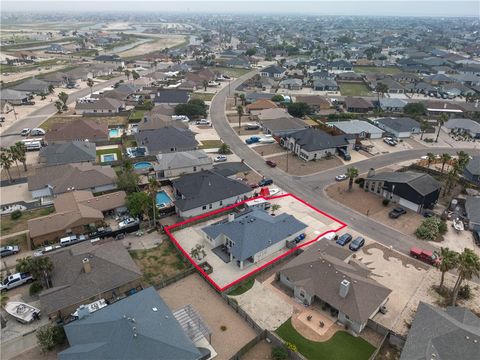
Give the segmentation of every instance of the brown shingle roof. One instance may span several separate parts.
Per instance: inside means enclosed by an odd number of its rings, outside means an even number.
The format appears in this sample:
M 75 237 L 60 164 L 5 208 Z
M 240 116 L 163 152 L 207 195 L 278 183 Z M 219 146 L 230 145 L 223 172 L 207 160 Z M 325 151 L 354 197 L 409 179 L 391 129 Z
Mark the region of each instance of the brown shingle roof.
M 50 186 L 53 194 L 61 194 L 72 188 L 79 190 L 90 189 L 98 186 L 114 184 L 116 180 L 116 172 L 109 166 L 104 166 L 94 165 L 90 163 L 78 163 L 74 164 L 68 164 L 36 168 L 34 174 L 28 177 L 28 189 L 31 191 L 38 190 Z
M 65 123 L 57 123 L 52 126 L 51 130 L 46 133 L 45 138 L 46 142 L 53 141 L 64 141 L 83 140 L 87 139 L 94 142 L 97 139 L 108 139 L 108 127 L 106 123 L 99 122 L 92 120 L 79 119 L 77 120 Z
M 246 106 L 247 111 L 255 110 L 259 110 L 268 109 L 277 108 L 277 106 L 273 101 L 266 99 L 262 99 L 258 100 L 253 103 Z
M 283 267 L 279 273 L 286 275 L 296 286 L 301 286 L 309 293 L 328 303 L 354 320 L 361 323 L 366 322 L 385 300 L 392 291 L 370 278 L 370 271 L 362 264 L 353 260 L 347 261 L 348 257 L 339 250 L 334 249 L 335 245 L 326 246 L 324 240 L 310 247 Z M 340 283 L 345 279 L 350 282 L 349 290 L 345 298 L 339 295 Z M 343 252 L 348 252 L 345 248 Z
M 89 302 L 89 299 L 95 296 L 141 278 L 142 274 L 130 256 L 128 252 L 121 243 L 112 241 L 97 245 L 93 245 L 88 242 L 78 244 L 49 256 L 54 264 L 52 275 L 53 288 L 47 289 L 40 294 L 41 310 L 48 315 L 80 302 Z M 83 269 L 82 259 L 88 258 L 91 266 L 91 272 L 85 273 Z

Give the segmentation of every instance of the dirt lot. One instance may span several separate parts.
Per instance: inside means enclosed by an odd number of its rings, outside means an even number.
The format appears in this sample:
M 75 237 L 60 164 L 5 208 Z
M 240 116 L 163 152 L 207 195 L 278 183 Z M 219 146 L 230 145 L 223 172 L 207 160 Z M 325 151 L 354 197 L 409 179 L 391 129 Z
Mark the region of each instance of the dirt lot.
M 1 216 L 1 232 L 3 236 L 8 235 L 6 234 L 11 234 L 25 230 L 27 230 L 27 220 L 43 216 L 50 214 L 55 210 L 51 205 L 50 207 L 39 208 L 39 209 L 23 212 L 20 218 L 16 220 L 11 219 L 10 215 L 5 215 Z
M 307 162 L 295 156 L 289 155 L 288 158 L 288 173 L 298 175 L 296 176 L 308 175 L 323 171 L 329 169 L 337 167 L 342 165 L 342 161 L 338 157 L 333 157 L 330 159 L 324 159 L 315 161 L 311 161 Z M 278 167 L 286 172 L 286 161 L 287 163 L 286 155 L 280 155 L 276 156 L 267 158 L 276 162 Z
M 89 120 L 93 120 L 98 121 L 102 123 L 106 122 L 108 126 L 119 125 L 125 126 L 129 123 L 126 116 L 115 116 L 95 117 L 91 117 L 79 115 L 67 115 L 63 114 L 61 115 L 55 115 L 51 117 L 39 126 L 44 130 L 48 130 L 56 123 L 65 123 L 74 121 L 80 119 Z
M 152 284 L 157 283 L 163 279 L 173 276 L 185 270 L 188 265 L 187 260 L 183 258 L 170 241 L 163 241 L 161 244 L 151 249 L 145 250 L 131 250 L 130 254 L 143 273 L 144 279 L 147 283 Z
M 181 44 L 185 41 L 185 37 L 181 35 L 164 35 L 160 36 L 156 36 L 156 39 L 150 42 L 146 43 L 140 45 L 125 51 L 118 54 L 122 57 L 130 57 L 142 55 L 161 50 L 165 48 L 171 48 Z
M 209 327 L 212 332 L 212 346 L 218 354 L 217 359 L 229 359 L 242 347 L 256 336 L 255 332 L 214 290 L 198 274 L 194 274 L 158 291 L 163 300 L 167 303 L 171 310 L 176 310 L 186 305 L 191 304 L 200 314 Z M 226 330 L 222 331 L 220 326 L 226 326 Z
M 377 221 L 393 228 L 407 235 L 412 235 L 424 219 L 421 215 L 410 210 L 406 209 L 407 213 L 396 219 L 389 219 L 388 212 L 398 205 L 394 204 L 383 206 L 381 197 L 365 191 L 355 184 L 351 193 L 348 190 L 348 181 L 344 181 L 330 186 L 326 190 L 327 194 L 332 198 L 362 214 L 366 215 Z
M 239 359 L 244 360 L 268 360 L 272 359 L 271 354 L 273 347 L 271 344 L 264 340 L 263 340 L 257 344 L 243 356 Z
M 282 152 L 285 156 L 286 151 L 282 147 L 277 144 L 269 144 L 267 145 L 263 145 L 252 147 L 252 149 L 256 151 L 258 153 L 263 156 L 266 156 L 274 154 L 282 154 Z
M 473 250 L 476 254 L 480 256 L 480 247 L 475 245 L 473 238 L 472 232 L 468 231 L 464 231 L 458 232 L 452 227 L 453 221 L 447 221 L 447 233 L 443 235 L 443 241 L 439 242 L 428 242 L 437 248 L 443 247 L 447 247 L 452 250 L 459 252 L 461 252 L 466 248 Z

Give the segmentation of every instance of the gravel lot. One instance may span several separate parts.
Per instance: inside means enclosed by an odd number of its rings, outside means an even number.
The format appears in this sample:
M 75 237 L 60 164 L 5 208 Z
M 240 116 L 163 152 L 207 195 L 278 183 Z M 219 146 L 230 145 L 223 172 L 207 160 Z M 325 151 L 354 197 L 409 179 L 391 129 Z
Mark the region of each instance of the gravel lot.
M 333 157 L 330 159 L 324 159 L 316 161 L 311 161 L 307 162 L 302 160 L 297 157 L 290 154 L 288 157 L 288 173 L 298 175 L 296 176 L 308 175 L 316 173 L 322 171 L 334 168 L 343 165 L 341 160 L 337 157 Z M 286 172 L 286 157 L 284 154 L 277 156 L 267 158 L 276 162 L 278 167 Z
M 212 332 L 212 346 L 218 354 L 217 359 L 229 359 L 242 347 L 256 336 L 255 331 L 223 300 L 219 294 L 214 291 L 212 287 L 197 274 L 193 274 L 169 286 L 159 290 L 159 294 L 172 310 L 176 310 L 186 305 L 191 304 L 201 315 L 204 320 L 208 325 Z M 223 331 L 219 328 L 223 325 L 228 329 Z

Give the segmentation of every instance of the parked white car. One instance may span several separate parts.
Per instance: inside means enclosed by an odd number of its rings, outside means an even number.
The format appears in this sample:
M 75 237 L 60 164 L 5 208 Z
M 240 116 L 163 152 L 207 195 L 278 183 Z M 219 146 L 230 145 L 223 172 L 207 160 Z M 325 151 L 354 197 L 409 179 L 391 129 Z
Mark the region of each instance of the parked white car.
M 209 120 L 205 119 L 201 119 L 196 121 L 196 125 L 209 125 L 212 123 Z
M 119 228 L 122 228 L 127 227 L 133 225 L 137 223 L 137 220 L 131 217 L 122 221 L 118 224 Z
M 183 115 L 174 115 L 173 114 L 172 119 L 176 121 L 189 122 L 190 120 L 187 116 Z
M 268 135 L 266 135 L 258 141 L 260 142 L 258 143 L 264 143 L 266 144 L 271 143 L 275 143 L 276 141 L 272 136 L 267 134 Z
M 17 273 L 10 275 L 4 279 L 3 283 L 1 283 L 0 287 L 0 291 L 5 291 L 33 281 L 33 280 L 32 276 L 28 273 Z
M 28 136 L 30 134 L 31 130 L 30 128 L 24 128 L 20 133 L 21 136 Z
M 30 133 L 31 136 L 44 136 L 46 133 L 46 131 L 40 128 L 33 128 Z
M 223 155 L 220 155 L 214 158 L 214 162 L 223 162 L 227 161 L 227 156 Z
M 347 175 L 343 174 L 339 175 L 338 174 L 335 178 L 336 181 L 343 181 L 347 179 Z

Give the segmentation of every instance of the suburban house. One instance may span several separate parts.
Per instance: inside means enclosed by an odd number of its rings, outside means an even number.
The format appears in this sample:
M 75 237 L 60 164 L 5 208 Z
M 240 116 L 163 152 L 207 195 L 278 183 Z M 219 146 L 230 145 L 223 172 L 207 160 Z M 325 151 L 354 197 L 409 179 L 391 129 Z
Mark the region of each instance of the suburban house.
M 61 251 L 55 252 L 48 256 L 54 265 L 50 278 L 53 287 L 43 290 L 40 294 L 40 308 L 43 314 L 53 320 L 66 319 L 82 305 L 88 304 L 95 300 L 104 299 L 109 302 L 113 302 L 121 298 L 132 294 L 142 289 L 142 279 L 143 275 L 121 242 L 109 241 L 98 244 L 93 244 L 88 241 L 68 247 Z
M 345 100 L 345 107 L 348 112 L 362 113 L 366 113 L 374 109 L 374 107 L 371 102 L 366 100 L 362 98 L 347 97 Z
M 379 102 L 379 106 L 383 111 L 396 112 L 404 112 L 404 107 L 408 104 L 405 100 L 393 98 L 380 98 Z
M 114 98 L 104 97 L 97 100 L 81 101 L 77 101 L 75 107 L 75 114 L 117 114 L 125 109 L 125 102 Z
M 469 229 L 473 231 L 480 231 L 480 196 L 467 196 L 465 203 L 465 210 L 469 225 Z
M 467 134 L 474 138 L 480 139 L 480 123 L 470 119 L 466 118 L 454 118 L 448 120 L 443 126 L 451 132 L 461 134 Z
M 419 122 L 411 118 L 406 117 L 400 118 L 391 118 L 383 118 L 375 120 L 374 123 L 377 127 L 389 133 L 398 138 L 406 138 L 411 136 L 414 134 L 419 134 L 421 131 Z
M 278 107 L 276 103 L 270 100 L 266 99 L 260 99 L 246 106 L 246 109 L 249 114 L 251 111 L 255 111 L 269 109 L 273 109 Z
M 224 247 L 224 251 L 229 255 L 229 261 L 233 262 L 242 269 L 256 263 L 265 258 L 286 247 L 288 242 L 293 240 L 304 232 L 308 226 L 294 217 L 294 216 L 284 213 L 273 216 L 263 209 L 253 208 L 237 215 L 233 214 L 229 215 L 227 221 L 223 220 L 203 228 L 206 240 L 213 248 Z
M 404 172 L 383 172 L 376 174 L 371 170 L 365 179 L 364 190 L 373 193 L 409 209 L 420 213 L 425 208 L 430 209 L 434 207 L 439 197 L 441 188 L 441 184 L 428 174 L 408 171 Z
M 312 83 L 313 90 L 320 91 L 338 91 L 339 87 L 336 81 L 332 79 L 314 79 Z
M 54 72 L 52 73 L 48 73 L 43 76 L 42 75 L 42 80 L 47 82 L 52 85 L 56 87 L 64 87 L 69 83 L 69 79 L 68 78 L 64 73 L 58 72 Z
M 26 92 L 9 89 L 7 88 L 8 89 L 4 89 L 0 90 L 0 99 L 9 103 L 12 105 L 27 105 L 29 101 L 29 97 Z
M 161 108 L 161 106 L 156 106 L 152 110 L 145 113 L 144 114 L 143 118 L 140 122 L 136 124 L 139 132 L 158 129 L 167 127 L 188 128 L 188 123 L 180 121 L 173 120 L 171 115 L 167 115 L 162 113 L 162 111 L 157 111 L 156 112 L 157 108 Z
M 190 92 L 186 90 L 172 89 L 159 89 L 155 94 L 153 101 L 154 105 L 163 104 L 168 104 L 175 105 L 188 102 L 190 98 Z
M 76 141 L 85 141 L 94 142 L 101 141 L 107 141 L 109 137 L 108 134 L 108 126 L 106 122 L 101 122 L 93 120 L 79 119 L 74 121 L 63 123 L 56 123 L 52 125 L 51 129 L 46 132 L 45 136 L 45 140 L 48 144 L 69 142 Z
M 331 103 L 325 98 L 321 96 L 313 95 L 305 95 L 303 96 L 296 96 L 296 102 L 302 103 L 306 103 L 311 109 L 315 111 L 328 110 L 331 108 Z
M 300 79 L 293 78 L 290 78 L 280 81 L 279 86 L 282 88 L 292 90 L 301 90 L 303 86 L 303 81 Z
M 449 306 L 446 310 L 438 308 L 420 301 L 414 319 L 409 330 L 408 336 L 401 353 L 400 360 L 425 359 L 477 359 L 479 354 L 478 349 L 480 338 L 480 318 L 472 312 L 466 308 Z
M 59 44 L 51 44 L 49 47 L 44 50 L 46 52 L 44 53 L 61 54 L 66 54 L 67 52 L 67 51 L 64 47 Z
M 343 71 L 345 72 L 354 70 L 353 69 L 353 67 L 351 63 L 345 60 L 341 59 L 340 60 L 336 60 L 331 62 L 328 64 L 328 68 L 334 71 Z
M 117 188 L 116 179 L 117 179 L 115 171 L 109 166 L 101 166 L 90 163 L 77 163 L 75 164 L 67 164 L 36 168 L 34 174 L 28 177 L 28 189 L 31 193 L 33 199 L 39 199 L 43 202 L 51 201 L 56 195 L 75 190 L 90 190 L 95 193 L 113 190 Z
M 479 185 L 480 185 L 480 156 L 473 156 L 469 161 L 466 166 L 463 174 L 466 179 Z
M 81 310 L 79 315 L 79 319 L 68 324 L 64 328 L 70 347 L 58 354 L 58 360 L 99 359 L 129 359 L 148 360 L 152 359 L 163 360 L 179 359 L 186 360 L 200 360 L 211 353 L 208 349 L 196 347 L 189 334 L 196 336 L 203 333 L 200 329 L 204 329 L 203 323 L 199 323 L 198 318 L 189 317 L 183 322 L 190 323 L 190 330 L 186 324 L 184 329 L 181 325 L 182 318 L 171 311 L 153 287 L 149 287 L 112 304 L 93 313 Z
M 371 277 L 371 271 L 363 264 L 352 258 L 349 250 L 337 246 L 322 240 L 307 248 L 305 251 L 283 266 L 277 274 L 280 282 L 294 292 L 294 297 L 307 306 L 316 303 L 329 308 L 332 314 L 336 314 L 337 320 L 350 330 L 358 334 L 364 329 L 369 319 L 375 316 L 386 302 L 391 291 L 376 281 Z
M 261 70 L 260 73 L 262 77 L 267 77 L 271 78 L 280 79 L 284 77 L 286 73 L 286 69 L 280 66 L 276 65 L 271 65 Z
M 50 84 L 47 82 L 33 77 L 24 81 L 19 84 L 12 87 L 11 89 L 14 90 L 24 92 L 30 94 L 34 94 L 39 95 L 48 94 L 49 92 L 49 88 Z
M 301 119 L 292 117 L 285 117 L 281 118 L 260 121 L 264 133 L 273 135 L 278 136 L 283 136 L 296 131 L 303 129 L 307 127 L 306 123 Z
M 176 198 L 175 202 L 176 212 L 180 217 L 186 218 L 195 216 L 228 206 L 244 200 L 251 197 L 254 191 L 251 187 L 246 184 L 233 179 L 228 178 L 219 174 L 213 170 L 206 170 L 201 172 L 185 175 L 178 179 L 173 181 L 172 184 Z
M 328 123 L 329 126 L 333 126 L 344 134 L 348 136 L 349 139 L 353 139 L 357 138 L 362 139 L 377 139 L 382 137 L 383 131 L 375 126 L 366 121 L 360 120 L 349 120 L 351 121 L 346 121 L 332 122 Z
M 166 178 L 174 178 L 183 175 L 202 171 L 212 169 L 213 165 L 213 161 L 204 150 L 192 150 L 188 151 L 169 153 L 162 153 L 157 155 L 157 162 L 153 167 L 156 174 L 157 178 L 161 179 Z
M 88 225 L 93 224 L 102 224 L 106 213 L 112 212 L 125 206 L 126 192 L 122 191 L 107 194 L 94 197 L 91 191 L 86 190 L 84 191 L 72 191 L 58 195 L 54 200 L 55 213 L 41 217 L 28 220 L 28 224 L 29 236 L 33 245 L 37 246 L 47 242 L 53 242 L 57 241 L 68 233 L 79 234 L 83 234 L 88 231 Z
M 250 113 L 250 118 L 253 120 L 262 121 L 267 120 L 271 120 L 288 117 L 292 117 L 291 116 L 286 110 L 286 109 L 276 107 L 276 108 L 267 109 L 261 110 L 252 110 Z
M 155 155 L 159 153 L 177 152 L 193 150 L 197 149 L 198 143 L 195 139 L 195 134 L 188 129 L 173 127 L 164 127 L 158 129 L 142 131 L 135 133 L 135 138 L 137 145 L 146 147 L 151 155 Z
M 45 147 L 42 147 L 39 153 L 39 162 L 48 165 L 46 166 L 55 165 L 59 165 L 72 163 L 95 162 L 96 160 L 96 147 L 95 143 L 86 141 L 71 141 L 73 142 L 59 143 L 55 143 Z
M 319 159 L 335 154 L 338 150 L 340 148 L 347 150 L 349 144 L 345 135 L 334 136 L 330 135 L 323 131 L 313 128 L 309 128 L 288 134 L 282 138 L 281 145 L 291 151 L 303 160 L 308 161 Z

